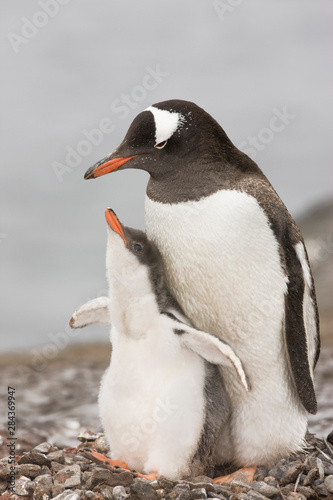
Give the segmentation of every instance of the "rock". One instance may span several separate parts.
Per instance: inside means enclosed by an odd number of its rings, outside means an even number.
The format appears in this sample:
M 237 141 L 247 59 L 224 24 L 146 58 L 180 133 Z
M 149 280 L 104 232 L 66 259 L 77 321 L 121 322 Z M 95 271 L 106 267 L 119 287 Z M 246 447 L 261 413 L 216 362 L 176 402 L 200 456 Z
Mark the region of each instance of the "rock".
M 34 481 L 35 485 L 34 496 L 34 500 L 48 500 L 52 495 L 53 482 L 52 477 L 53 476 L 49 475 L 44 474 L 46 475 L 41 475 L 36 477 Z
M 330 475 L 325 478 L 324 484 L 329 493 L 333 493 L 333 475 Z
M 272 486 L 263 481 L 259 481 L 257 482 L 253 481 L 250 485 L 252 489 L 269 498 L 271 498 L 279 494 L 279 490 L 274 486 Z
M 48 459 L 52 461 L 58 462 L 62 464 L 64 464 L 64 452 L 61 450 L 56 450 L 58 451 L 50 452 L 48 455 Z
M 264 478 L 264 482 L 270 485 L 271 486 L 272 486 L 276 487 L 277 485 L 277 479 L 276 481 L 275 477 L 271 476 L 266 476 L 268 477 Z
M 75 464 L 73 465 L 65 466 L 58 472 L 56 474 L 54 478 L 54 482 L 62 485 L 66 488 L 73 488 L 81 486 L 81 471 L 79 465 Z
M 287 500 L 306 500 L 306 497 L 300 493 L 296 492 L 292 492 L 287 496 Z
M 200 482 L 202 481 L 193 482 L 194 480 L 194 479 L 188 482 L 190 489 L 197 489 L 204 488 L 208 493 L 208 491 L 215 492 L 215 488 L 214 487 L 213 482 Z M 213 481 L 212 479 L 211 481 Z
M 119 485 L 124 486 L 128 486 L 133 483 L 134 479 L 131 473 L 126 471 L 115 473 L 108 469 L 96 467 L 86 482 L 86 488 L 92 490 L 97 485 L 101 483 L 111 486 L 117 486 Z
M 171 490 L 174 486 L 177 483 L 173 481 L 168 479 L 164 476 L 160 475 L 162 476 L 157 476 L 157 482 L 160 488 L 168 490 Z
M 145 481 L 143 481 L 140 479 L 135 479 L 134 483 L 130 486 L 131 497 L 138 500 L 157 500 L 158 496 L 157 496 L 156 492 L 150 484 Z
M 52 498 L 57 496 L 58 495 L 59 495 L 65 491 L 65 487 L 62 484 L 58 483 L 54 483 L 52 489 Z
M 79 494 L 75 492 L 68 491 L 64 491 L 64 492 L 51 499 L 54 500 L 80 500 L 80 494 Z
M 265 496 L 258 492 L 253 490 L 250 490 L 246 495 L 246 497 L 245 498 L 249 500 L 267 500 L 267 496 Z
M 264 479 L 268 474 L 268 472 L 266 468 L 262 466 L 258 466 L 254 475 L 254 480 L 257 481 L 263 481 Z
M 238 493 L 243 493 L 248 492 L 251 488 L 250 484 L 248 480 L 245 475 L 241 472 L 237 472 L 230 483 L 231 488 L 233 492 Z
M 191 490 L 191 499 L 206 499 L 207 497 L 207 493 L 205 489 L 206 488 L 196 488 Z
M 50 475 L 51 473 L 51 472 L 50 468 L 45 465 L 41 467 L 40 475 Z
M 20 496 L 29 496 L 33 491 L 34 487 L 34 483 L 28 478 L 24 476 L 21 476 L 15 483 L 15 493 Z
M 319 478 L 319 471 L 317 467 L 316 468 L 312 468 L 307 475 L 304 480 L 303 483 L 304 486 L 311 485 L 315 480 Z
M 189 487 L 187 488 L 182 484 L 181 483 L 176 485 L 175 486 L 167 497 L 171 500 L 191 500 L 191 492 Z
M 53 462 L 52 460 L 51 465 L 51 470 L 53 473 L 57 473 L 58 472 L 64 468 L 64 464 L 57 462 Z
M 327 439 L 327 441 L 331 444 L 333 445 L 333 431 L 332 431 L 328 434 Z
M 52 451 L 56 451 L 55 450 L 49 443 L 45 442 L 42 443 L 33 448 L 36 451 L 45 454 L 47 454 Z
M 32 450 L 22 456 L 18 461 L 18 464 L 35 464 L 41 466 L 46 465 L 47 467 L 51 467 L 51 463 L 50 459 L 46 457 L 43 453 L 38 452 L 34 450 Z
M 108 486 L 103 486 L 103 488 L 100 492 L 102 497 L 107 500 L 113 500 L 114 496 L 113 495 L 113 488 Z
M 327 489 L 324 484 L 324 483 L 321 484 L 314 487 L 314 491 L 316 492 L 319 497 L 319 498 L 326 497 L 330 494 L 329 493 Z M 331 496 L 332 498 L 332 495 Z
M 96 451 L 103 454 L 107 453 L 109 451 L 109 447 L 105 437 L 104 435 L 100 435 L 96 440 L 94 444 Z
M 127 493 L 124 487 L 125 486 L 115 486 L 113 489 L 113 496 L 114 500 L 124 500 L 128 498 L 129 498 L 130 495 L 128 494 Z
M 26 476 L 33 479 L 40 475 L 41 469 L 42 468 L 38 465 L 34 464 L 22 464 L 16 467 L 20 475 Z
M 270 470 L 269 473 L 270 476 L 274 476 L 279 482 L 283 486 L 295 482 L 298 476 L 302 471 L 302 464 L 300 461 L 288 462 L 288 460 L 281 460 L 277 465 L 277 466 Z
M 7 490 L 8 482 L 4 480 L 0 480 L 0 494 L 4 493 Z
M 324 471 L 325 475 L 333 475 L 333 463 L 330 463 L 325 461 L 324 463 L 323 461 Z
M 298 492 L 303 495 L 308 499 L 312 500 L 316 500 L 318 497 L 317 493 L 313 490 L 313 485 L 312 487 L 302 486 L 299 485 L 297 488 L 297 492 Z
M 2 465 L 0 468 L 0 480 L 5 480 L 7 481 L 11 472 L 10 464 L 9 466 L 6 462 L 6 465 Z M 7 463 L 7 460 L 6 461 Z
M 82 442 L 91 442 L 96 440 L 103 435 L 99 434 L 101 433 L 96 434 L 89 430 L 88 430 L 81 433 L 77 436 L 77 439 Z

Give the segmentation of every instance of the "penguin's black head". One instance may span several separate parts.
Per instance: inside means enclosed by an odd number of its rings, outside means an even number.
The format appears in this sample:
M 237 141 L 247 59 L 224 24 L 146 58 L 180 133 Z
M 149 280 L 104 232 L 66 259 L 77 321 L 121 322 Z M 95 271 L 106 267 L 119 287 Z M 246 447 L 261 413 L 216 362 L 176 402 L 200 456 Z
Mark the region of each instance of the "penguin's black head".
M 110 228 L 122 238 L 126 249 L 134 255 L 139 260 L 140 264 L 145 265 L 154 270 L 155 274 L 160 269 L 157 274 L 163 274 L 162 267 L 163 267 L 161 254 L 153 242 L 149 241 L 145 233 L 139 230 L 125 226 L 121 224 L 115 213 L 111 208 L 107 208 L 105 212 L 106 220 Z
M 174 174 L 176 170 L 199 159 L 200 163 L 219 161 L 229 148 L 234 147 L 218 123 L 205 111 L 193 103 L 180 100 L 169 100 L 151 106 L 137 116 L 132 123 L 122 143 L 113 153 L 89 168 L 85 175 L 85 179 L 95 178 L 116 170 L 127 168 L 136 168 L 145 170 L 150 173 L 151 177 L 156 180 L 163 179 Z

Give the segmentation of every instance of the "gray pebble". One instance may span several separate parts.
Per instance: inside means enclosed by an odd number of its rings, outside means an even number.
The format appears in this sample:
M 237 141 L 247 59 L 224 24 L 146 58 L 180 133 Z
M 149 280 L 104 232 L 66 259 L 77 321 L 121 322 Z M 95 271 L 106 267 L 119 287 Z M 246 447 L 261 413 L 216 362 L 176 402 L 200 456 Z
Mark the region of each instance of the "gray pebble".
M 44 442 L 33 448 L 36 451 L 44 454 L 48 454 L 49 452 L 54 451 L 54 447 L 52 447 L 49 443 L 45 442 Z
M 100 493 L 104 499 L 109 500 L 113 500 L 113 488 L 108 486 L 104 486 L 103 489 L 101 489 Z
M 312 485 L 315 480 L 319 478 L 319 472 L 317 466 L 316 468 L 312 468 L 308 473 L 306 477 L 304 478 L 303 483 L 304 486 L 311 485 Z
M 34 488 L 34 483 L 28 478 L 24 476 L 21 476 L 15 483 L 15 493 L 18 495 L 23 496 L 27 496 L 31 494 Z
M 258 492 L 253 490 L 251 490 L 246 494 L 246 498 L 249 500 L 267 500 L 267 496 L 265 496 Z
M 107 453 L 109 451 L 109 447 L 104 435 L 101 435 L 101 436 L 97 438 L 94 444 L 96 451 L 103 454 Z
M 54 477 L 54 482 L 62 485 L 66 488 L 73 488 L 77 487 L 81 485 L 81 471 L 79 465 L 76 464 L 72 465 L 66 466 L 59 470 Z
M 52 498 L 57 496 L 65 491 L 65 489 L 63 485 L 58 483 L 54 483 L 52 489 Z
M 279 490 L 274 486 L 272 486 L 263 481 L 254 482 L 250 483 L 251 489 L 252 489 L 269 498 L 271 498 L 275 495 L 279 495 Z
M 53 452 L 48 453 L 48 459 L 52 461 L 58 462 L 62 464 L 64 464 L 64 453 L 62 450 L 58 450 Z
M 161 475 L 162 476 L 157 476 L 157 482 L 160 488 L 168 490 L 172 489 L 176 483 L 173 481 L 168 479 Z
M 257 481 L 263 481 L 266 476 L 268 475 L 268 471 L 265 467 L 261 466 L 258 466 L 254 475 L 254 480 Z
M 306 500 L 306 498 L 303 494 L 296 492 L 292 492 L 286 497 L 287 499 L 288 500 Z
M 113 489 L 113 494 L 114 500 L 123 500 L 129 498 L 130 495 L 128 494 L 127 493 L 124 486 L 115 486 Z
M 82 442 L 89 442 L 97 440 L 101 435 L 100 433 L 96 434 L 88 430 L 78 434 L 77 439 Z
M 324 484 L 325 483 L 323 483 L 319 485 L 314 487 L 314 491 L 317 493 L 320 498 L 322 497 L 326 497 L 330 494 L 329 493 L 327 489 Z
M 43 454 L 34 450 L 32 450 L 25 454 L 18 460 L 18 464 L 34 464 L 42 466 L 45 465 L 48 467 L 51 467 L 51 462 L 49 458 L 48 458 Z
M 67 490 L 53 498 L 52 500 L 80 500 L 80 494 L 73 492 Z
M 111 470 L 103 468 L 95 468 L 91 475 L 86 482 L 86 489 L 94 489 L 95 486 L 101 483 L 111 486 L 130 486 L 133 482 L 133 477 L 131 473 L 126 471 L 117 473 L 111 471 Z
M 17 472 L 22 475 L 32 478 L 36 478 L 40 474 L 41 470 L 41 466 L 34 464 L 24 464 L 17 466 Z
M 196 488 L 191 490 L 191 498 L 192 500 L 197 499 L 206 499 L 207 497 L 207 493 L 205 489 L 206 488 Z
M 143 481 L 136 479 L 134 483 L 130 486 L 131 495 L 134 499 L 143 500 L 157 500 L 158 497 L 155 490 L 154 489 L 150 484 L 145 481 Z
M 191 492 L 188 484 L 182 481 L 173 488 L 167 497 L 171 500 L 191 500 Z
M 35 485 L 34 496 L 34 500 L 42 500 L 46 499 L 51 498 L 53 485 L 53 481 L 51 475 L 40 475 L 35 478 L 34 482 L 36 486 Z
M 302 465 L 301 461 L 297 461 L 289 462 L 286 460 L 281 460 L 274 468 L 269 471 L 269 475 L 275 477 L 279 482 L 283 486 L 295 482 L 298 476 L 302 471 Z
M 215 488 L 212 482 L 197 482 L 195 483 L 191 481 L 192 482 L 189 482 L 190 489 L 204 488 L 207 491 L 205 492 L 212 491 L 210 492 L 215 492 Z
M 329 493 L 333 493 L 333 475 L 328 475 L 330 476 L 327 476 L 324 482 L 324 484 Z
M 4 480 L 0 480 L 0 494 L 4 493 L 7 490 L 8 482 Z
M 10 466 L 11 465 L 8 465 L 8 462 L 6 458 L 6 465 L 1 466 L 0 469 L 0 480 L 6 480 L 6 482 L 11 471 Z

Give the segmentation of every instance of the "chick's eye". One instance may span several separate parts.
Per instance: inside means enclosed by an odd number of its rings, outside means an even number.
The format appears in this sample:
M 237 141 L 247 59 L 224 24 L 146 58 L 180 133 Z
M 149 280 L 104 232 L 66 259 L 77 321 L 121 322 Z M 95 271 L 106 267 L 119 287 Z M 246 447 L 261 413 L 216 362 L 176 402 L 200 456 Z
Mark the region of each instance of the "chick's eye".
M 154 147 L 158 149 L 160 149 L 164 148 L 167 143 L 167 140 L 161 142 L 157 144 L 156 143 Z
M 138 243 L 135 243 L 133 246 L 134 250 L 137 252 L 141 252 L 142 250 L 142 245 Z

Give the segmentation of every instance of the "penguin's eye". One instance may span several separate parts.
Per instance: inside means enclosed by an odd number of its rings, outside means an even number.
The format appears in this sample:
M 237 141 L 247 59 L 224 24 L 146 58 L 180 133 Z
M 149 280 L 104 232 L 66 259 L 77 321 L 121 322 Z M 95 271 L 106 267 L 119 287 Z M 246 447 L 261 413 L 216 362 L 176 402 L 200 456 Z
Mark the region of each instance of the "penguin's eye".
M 167 140 L 161 142 L 157 144 L 156 143 L 154 147 L 158 149 L 160 149 L 164 148 L 167 143 Z
M 143 249 L 141 244 L 137 243 L 136 243 L 133 245 L 134 251 L 139 252 L 143 251 L 141 250 Z

